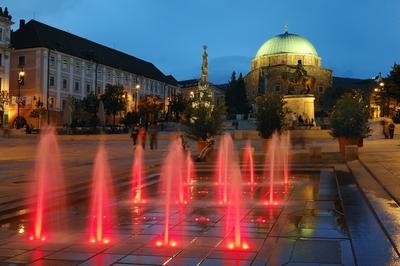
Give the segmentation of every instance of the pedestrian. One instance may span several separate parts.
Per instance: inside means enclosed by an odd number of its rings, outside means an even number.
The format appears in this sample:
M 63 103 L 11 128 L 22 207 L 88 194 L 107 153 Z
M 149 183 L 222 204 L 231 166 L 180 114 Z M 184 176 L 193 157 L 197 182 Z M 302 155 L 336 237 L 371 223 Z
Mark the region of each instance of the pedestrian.
M 157 125 L 156 123 L 152 123 L 154 124 L 150 125 L 149 130 L 150 144 L 150 148 L 151 150 L 156 149 L 158 148 L 157 137 L 158 134 L 157 129 Z
M 139 135 L 138 133 L 143 149 L 145 149 L 146 139 L 146 131 L 144 127 L 142 126 L 139 130 Z
M 131 132 L 131 136 L 133 143 L 134 147 L 136 144 L 138 136 L 139 128 L 138 124 L 134 124 L 132 127 Z
M 388 127 L 389 131 L 390 140 L 391 139 L 393 139 L 394 135 L 395 128 L 395 124 L 392 122 L 391 122 Z

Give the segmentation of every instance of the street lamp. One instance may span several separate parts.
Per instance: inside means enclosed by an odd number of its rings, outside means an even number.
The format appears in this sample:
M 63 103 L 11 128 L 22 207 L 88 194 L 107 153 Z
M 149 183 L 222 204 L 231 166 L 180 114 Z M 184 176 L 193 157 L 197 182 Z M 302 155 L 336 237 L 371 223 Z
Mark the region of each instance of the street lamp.
M 138 102 L 139 95 L 139 91 L 141 86 L 139 85 L 141 84 L 136 84 L 135 86 L 136 92 L 135 107 L 135 112 L 138 112 L 138 108 L 139 100 Z
M 22 68 L 22 70 L 18 73 L 18 89 L 17 106 L 17 111 L 16 128 L 19 129 L 20 127 L 20 105 L 23 104 L 23 101 L 21 97 L 21 88 L 24 84 L 25 80 L 25 73 Z

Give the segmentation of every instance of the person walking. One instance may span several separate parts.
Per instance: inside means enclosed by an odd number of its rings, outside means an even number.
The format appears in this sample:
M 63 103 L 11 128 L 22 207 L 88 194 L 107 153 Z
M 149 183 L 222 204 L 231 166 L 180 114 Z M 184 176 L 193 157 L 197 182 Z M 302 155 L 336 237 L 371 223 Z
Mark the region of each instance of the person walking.
M 139 131 L 139 127 L 138 124 L 134 124 L 132 127 L 131 132 L 131 136 L 134 147 L 136 145 Z
M 157 128 L 157 124 L 155 123 L 153 123 L 149 128 L 150 145 L 150 148 L 151 150 L 159 148 L 158 147 L 157 139 L 158 135 Z
M 140 127 L 139 131 L 139 135 L 138 133 L 143 149 L 145 149 L 146 143 L 146 131 L 144 127 L 142 127 L 144 126 Z

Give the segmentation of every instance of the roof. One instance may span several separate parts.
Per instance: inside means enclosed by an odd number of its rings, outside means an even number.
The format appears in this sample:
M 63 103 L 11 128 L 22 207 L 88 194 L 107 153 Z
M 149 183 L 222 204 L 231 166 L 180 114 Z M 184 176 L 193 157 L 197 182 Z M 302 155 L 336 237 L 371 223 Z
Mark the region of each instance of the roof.
M 189 80 L 183 80 L 178 82 L 178 84 L 182 87 L 190 87 L 197 86 L 199 81 L 199 79 L 191 79 Z
M 167 78 L 160 70 L 151 63 L 119 51 L 94 42 L 67 32 L 61 30 L 42 23 L 35 20 L 31 20 L 16 31 L 11 34 L 11 43 L 14 49 L 22 49 L 43 47 L 62 52 L 69 55 L 96 62 L 103 65 L 108 66 L 128 72 L 133 73 L 166 83 Z
M 271 55 L 284 53 L 303 54 L 309 54 L 313 55 L 318 56 L 317 52 L 315 48 L 311 42 L 305 38 L 299 35 L 286 32 L 282 34 L 277 35 L 268 40 L 261 46 L 257 52 L 256 57 L 266 55 Z
M 170 84 L 171 85 L 178 86 L 178 81 L 171 75 L 167 75 L 166 78 L 166 83 Z

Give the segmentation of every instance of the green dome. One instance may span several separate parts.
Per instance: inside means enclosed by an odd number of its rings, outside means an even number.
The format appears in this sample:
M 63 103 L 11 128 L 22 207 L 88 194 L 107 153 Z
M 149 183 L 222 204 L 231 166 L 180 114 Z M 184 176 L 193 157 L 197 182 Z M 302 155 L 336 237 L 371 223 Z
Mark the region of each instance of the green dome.
M 312 43 L 305 38 L 301 36 L 296 34 L 291 34 L 286 32 L 283 34 L 281 34 L 274 37 L 265 42 L 259 49 L 255 57 L 258 57 L 264 55 L 271 55 L 284 53 L 303 54 L 310 54 L 318 56 L 317 52 Z

